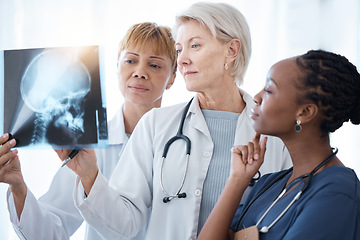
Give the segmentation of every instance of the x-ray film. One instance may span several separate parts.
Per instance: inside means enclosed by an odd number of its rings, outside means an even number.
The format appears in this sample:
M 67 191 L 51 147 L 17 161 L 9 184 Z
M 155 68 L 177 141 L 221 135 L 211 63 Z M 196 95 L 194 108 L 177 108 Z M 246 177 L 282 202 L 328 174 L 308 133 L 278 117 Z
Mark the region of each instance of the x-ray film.
M 0 114 L 2 133 L 10 132 L 17 141 L 17 147 L 35 148 L 39 149 L 51 147 L 55 149 L 64 149 L 83 148 L 106 147 L 108 138 L 104 81 L 101 81 L 101 69 L 99 64 L 101 55 L 99 46 L 81 47 L 42 48 L 32 49 L 8 50 L 0 52 L 0 97 L 4 106 Z

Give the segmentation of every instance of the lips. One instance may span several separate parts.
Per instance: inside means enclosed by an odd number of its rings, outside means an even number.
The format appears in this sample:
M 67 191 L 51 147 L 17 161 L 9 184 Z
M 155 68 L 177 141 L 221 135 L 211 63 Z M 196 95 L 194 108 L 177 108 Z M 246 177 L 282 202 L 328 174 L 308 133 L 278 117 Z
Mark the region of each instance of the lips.
M 145 92 L 149 90 L 150 89 L 145 86 L 140 84 L 132 84 L 128 86 L 130 87 L 129 88 L 134 91 L 139 92 Z
M 197 73 L 196 71 L 185 71 L 184 74 L 185 78 L 186 76 L 190 76 L 193 75 Z
M 255 110 L 255 108 L 253 108 L 251 109 L 251 113 L 250 117 L 254 120 L 259 117 L 259 115 Z

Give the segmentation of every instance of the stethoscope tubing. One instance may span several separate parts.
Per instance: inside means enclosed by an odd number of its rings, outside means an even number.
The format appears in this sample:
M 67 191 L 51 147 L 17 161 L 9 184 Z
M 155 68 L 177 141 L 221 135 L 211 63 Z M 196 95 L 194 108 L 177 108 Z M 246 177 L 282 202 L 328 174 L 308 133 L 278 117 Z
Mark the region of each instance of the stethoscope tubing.
M 181 190 L 182 190 L 185 180 L 188 171 L 189 157 L 191 155 L 187 154 L 186 157 L 186 165 L 184 173 L 181 184 L 176 194 L 172 195 L 167 192 L 164 187 L 162 179 L 162 171 L 165 158 L 163 156 L 162 160 L 161 169 L 160 176 L 161 174 L 160 181 L 160 185 L 162 190 L 166 196 L 170 198 L 167 200 L 170 200 L 179 196 Z M 186 195 L 185 196 L 186 198 Z
M 160 171 L 160 185 L 163 192 L 163 193 L 167 196 L 163 198 L 163 202 L 166 203 L 173 199 L 174 198 L 184 198 L 186 197 L 186 193 L 180 193 L 184 185 L 184 184 L 188 170 L 189 161 L 191 149 L 191 141 L 187 136 L 183 134 L 183 128 L 186 117 L 187 114 L 190 106 L 194 98 L 192 98 L 187 104 L 184 109 L 178 129 L 176 135 L 171 138 L 165 143 L 162 156 L 162 159 Z M 175 194 L 171 194 L 166 191 L 163 182 L 163 173 L 164 163 L 167 156 L 167 154 L 172 143 L 180 139 L 181 139 L 185 141 L 186 145 L 186 164 L 184 174 L 181 183 L 180 187 L 176 193 Z M 261 177 L 261 174 L 259 170 L 258 172 L 258 176 L 253 178 L 249 184 L 249 186 L 253 186 L 257 180 Z
M 179 126 L 176 135 L 168 140 L 165 144 L 163 151 L 162 158 L 166 158 L 167 154 L 169 150 L 170 145 L 177 140 L 182 139 L 186 142 L 186 152 L 189 156 L 190 155 L 191 147 L 191 141 L 188 137 L 183 134 L 183 128 L 186 116 L 187 113 L 191 103 L 193 101 L 193 97 L 187 104 L 183 112 Z
M 295 196 L 292 200 L 287 206 L 280 214 L 269 226 L 265 226 L 260 229 L 259 232 L 265 233 L 269 231 L 269 230 L 287 211 L 300 197 L 303 192 L 307 189 L 311 182 L 313 175 L 323 166 L 328 162 L 337 154 L 338 150 L 339 149 L 335 148 L 330 156 L 323 161 L 309 173 L 301 176 L 293 180 L 279 195 L 275 200 L 264 213 L 256 224 L 257 228 L 260 223 L 271 209 L 287 191 L 293 187 L 297 183 L 307 178 L 304 184 L 300 190 Z M 266 191 L 278 181 L 284 177 L 294 169 L 291 167 L 276 178 L 261 190 L 254 198 L 246 207 L 243 211 L 237 223 L 236 228 L 237 232 L 239 229 L 239 225 L 244 216 L 252 204 Z
M 166 143 L 163 150 L 161 166 L 160 171 L 160 185 L 163 192 L 163 193 L 167 196 L 163 198 L 163 202 L 166 203 L 173 199 L 174 198 L 184 198 L 186 197 L 186 193 L 180 193 L 184 185 L 184 184 L 188 170 L 189 161 L 191 149 L 191 141 L 188 137 L 183 134 L 183 128 L 186 116 L 191 103 L 192 103 L 193 99 L 193 97 L 187 104 L 183 112 L 179 126 L 176 135 L 169 139 Z M 164 186 L 163 183 L 163 173 L 164 163 L 171 144 L 180 139 L 184 140 L 186 145 L 186 164 L 185 169 L 182 180 L 180 186 L 178 190 L 175 194 L 171 194 L 166 191 Z
M 238 221 L 235 229 L 238 231 L 239 229 L 239 225 L 241 221 L 245 215 L 248 210 L 257 199 L 273 185 L 278 181 L 284 177 L 294 169 L 292 167 L 286 170 L 280 175 L 263 188 L 252 200 L 245 208 L 240 216 L 239 220 Z

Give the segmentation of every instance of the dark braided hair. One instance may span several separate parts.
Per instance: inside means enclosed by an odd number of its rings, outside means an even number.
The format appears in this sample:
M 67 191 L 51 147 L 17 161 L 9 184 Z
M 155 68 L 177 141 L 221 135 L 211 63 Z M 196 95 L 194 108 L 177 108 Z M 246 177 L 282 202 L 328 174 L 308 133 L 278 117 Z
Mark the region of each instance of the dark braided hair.
M 321 129 L 324 134 L 332 132 L 341 127 L 344 122 L 350 121 L 354 124 L 360 124 L 360 75 L 355 66 L 351 63 L 343 56 L 333 53 L 321 50 L 311 50 L 305 54 L 297 57 L 296 61 L 303 74 L 300 83 L 300 87 L 304 90 L 305 94 L 297 100 L 302 103 L 304 100 L 309 100 L 317 105 L 323 117 L 321 125 Z

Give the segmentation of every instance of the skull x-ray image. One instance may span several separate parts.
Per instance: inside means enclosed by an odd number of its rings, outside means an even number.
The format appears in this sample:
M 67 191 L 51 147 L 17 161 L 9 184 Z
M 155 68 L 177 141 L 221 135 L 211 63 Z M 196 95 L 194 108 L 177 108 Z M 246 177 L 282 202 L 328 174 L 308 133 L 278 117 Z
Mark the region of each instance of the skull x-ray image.
M 99 46 L 88 46 L 86 47 L 74 47 L 8 50 L 3 51 L 4 101 L 4 132 L 10 132 L 18 142 L 17 148 L 23 146 L 37 148 L 47 146 L 57 149 L 89 147 L 93 145 L 106 145 L 107 133 L 105 97 L 100 76 L 99 59 Z

